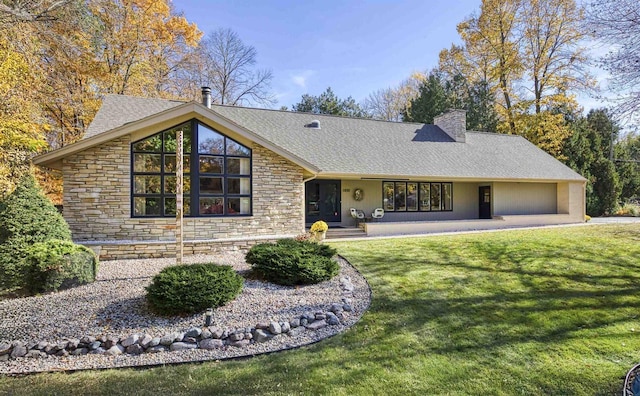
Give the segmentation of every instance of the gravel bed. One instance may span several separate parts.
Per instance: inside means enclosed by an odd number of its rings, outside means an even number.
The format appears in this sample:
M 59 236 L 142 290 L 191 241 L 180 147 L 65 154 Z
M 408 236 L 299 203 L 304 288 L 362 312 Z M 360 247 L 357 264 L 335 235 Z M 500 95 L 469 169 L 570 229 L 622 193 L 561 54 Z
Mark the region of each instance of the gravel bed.
M 235 300 L 214 311 L 213 326 L 232 331 L 251 327 L 264 320 L 288 321 L 305 313 L 326 310 L 332 303 L 341 302 L 344 297 L 350 299 L 353 310 L 341 324 L 326 327 L 316 330 L 302 329 L 291 334 L 284 334 L 263 343 L 254 343 L 241 347 L 226 346 L 215 350 L 200 349 L 157 353 L 153 354 L 108 356 L 104 355 L 89 355 L 62 357 L 48 356 L 44 358 L 20 358 L 0 363 L 0 373 L 13 374 L 48 371 L 140 366 L 194 361 L 213 360 L 252 355 L 296 347 L 312 343 L 340 332 L 356 323 L 369 306 L 371 295 L 367 281 L 345 260 L 339 257 L 340 274 L 331 280 L 314 285 L 293 287 L 281 286 L 255 280 L 245 279 L 243 291 Z M 30 297 L 0 301 L 0 342 L 20 341 L 30 343 L 42 341 L 57 342 L 65 339 L 105 335 L 123 338 L 136 333 L 145 333 L 157 338 L 173 332 L 183 332 L 192 327 L 203 327 L 205 317 L 201 314 L 183 317 L 161 318 L 153 315 L 147 309 L 145 301 L 145 289 L 152 277 L 165 267 L 175 263 L 175 259 L 144 259 L 140 260 L 122 260 L 102 262 L 96 282 L 60 292 Z M 212 262 L 230 265 L 239 273 L 246 273 L 250 268 L 241 253 L 228 253 L 214 256 L 197 255 L 184 258 L 186 263 Z M 345 293 L 340 286 L 341 277 L 349 277 L 354 287 L 352 292 Z

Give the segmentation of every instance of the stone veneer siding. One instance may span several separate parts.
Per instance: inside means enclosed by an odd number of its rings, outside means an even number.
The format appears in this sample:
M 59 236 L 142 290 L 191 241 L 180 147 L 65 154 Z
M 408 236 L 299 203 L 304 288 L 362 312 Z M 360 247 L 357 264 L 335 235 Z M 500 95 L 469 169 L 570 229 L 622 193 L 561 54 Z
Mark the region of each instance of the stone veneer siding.
M 125 136 L 65 158 L 63 164 L 64 195 L 63 199 L 64 209 L 63 214 L 70 227 L 75 241 L 95 246 L 104 241 L 126 243 L 120 247 L 130 252 L 137 249 L 123 247 L 134 241 L 175 241 L 175 218 L 131 218 L 130 137 Z M 304 231 L 303 200 L 303 169 L 288 160 L 257 144 L 252 145 L 252 182 L 253 216 L 183 218 L 184 241 L 208 240 L 215 245 L 214 240 L 232 239 L 228 241 L 220 241 L 217 245 L 238 245 L 241 239 L 300 234 Z M 156 244 L 146 245 L 140 244 L 139 251 L 151 251 L 160 247 Z M 198 253 L 202 249 L 187 249 Z

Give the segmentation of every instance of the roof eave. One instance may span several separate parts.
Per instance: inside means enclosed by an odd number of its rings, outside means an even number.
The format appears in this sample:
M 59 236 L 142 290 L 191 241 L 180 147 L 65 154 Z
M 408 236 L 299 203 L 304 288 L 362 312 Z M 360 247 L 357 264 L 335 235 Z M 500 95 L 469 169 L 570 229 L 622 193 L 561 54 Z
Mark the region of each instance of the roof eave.
M 62 159 L 68 156 L 135 132 L 144 128 L 148 128 L 175 118 L 187 116 L 192 114 L 195 119 L 198 115 L 212 122 L 223 126 L 243 137 L 257 143 L 283 157 L 300 166 L 304 169 L 314 174 L 320 171 L 318 167 L 282 148 L 264 139 L 255 133 L 235 123 L 197 102 L 189 102 L 184 104 L 126 124 L 108 131 L 92 136 L 69 145 L 37 156 L 33 158 L 33 164 L 44 166 L 56 169 L 62 169 Z
M 525 178 L 493 177 L 489 176 L 485 177 L 468 177 L 437 175 L 417 175 L 395 174 L 373 174 L 343 173 L 321 172 L 317 174 L 317 178 L 328 179 L 328 178 L 335 179 L 368 180 L 400 180 L 419 181 L 427 179 L 435 181 L 470 182 L 535 182 L 539 183 L 544 182 L 587 182 L 581 175 L 580 178 Z

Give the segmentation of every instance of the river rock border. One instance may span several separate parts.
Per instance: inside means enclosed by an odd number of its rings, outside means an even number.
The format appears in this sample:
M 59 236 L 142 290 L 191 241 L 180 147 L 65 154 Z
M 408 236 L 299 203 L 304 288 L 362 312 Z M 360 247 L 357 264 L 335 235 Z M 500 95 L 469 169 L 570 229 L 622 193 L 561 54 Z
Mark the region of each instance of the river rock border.
M 370 304 L 371 291 L 366 279 L 366 299 L 353 302 L 353 298 L 361 297 L 355 294 L 353 282 L 349 276 L 342 276 L 339 280 L 342 296 L 341 301 L 333 303 L 324 310 L 310 311 L 285 321 L 257 320 L 255 326 L 237 329 L 226 329 L 220 326 L 192 327 L 183 332 L 176 332 L 154 337 L 148 334 L 135 333 L 125 337 L 118 337 L 110 335 L 92 336 L 87 335 L 55 342 L 42 341 L 26 343 L 22 341 L 0 343 L 0 373 L 19 374 L 52 371 L 156 365 L 243 357 L 289 349 L 311 344 L 339 333 L 356 323 Z M 82 357 L 104 358 L 96 362 L 73 362 Z M 276 349 L 267 347 L 270 341 L 281 341 Z M 301 335 L 305 335 L 303 342 L 295 342 Z M 151 354 L 158 357 L 140 359 Z M 351 267 L 343 257 L 338 258 Z M 38 364 L 25 364 L 30 361 Z

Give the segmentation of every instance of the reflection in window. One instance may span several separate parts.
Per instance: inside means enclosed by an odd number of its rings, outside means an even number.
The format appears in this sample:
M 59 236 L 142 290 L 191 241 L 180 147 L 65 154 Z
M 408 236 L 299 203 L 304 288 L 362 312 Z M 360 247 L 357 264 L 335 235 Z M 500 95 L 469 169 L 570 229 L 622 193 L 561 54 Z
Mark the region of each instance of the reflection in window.
M 442 192 L 443 190 L 442 196 L 443 210 L 448 211 L 452 210 L 452 185 L 449 183 L 442 183 Z
M 223 157 L 215 156 L 217 157 L 200 155 L 199 158 L 199 173 L 204 173 L 223 174 L 223 161 L 224 163 Z
M 390 182 L 383 182 L 383 208 L 387 211 L 449 211 L 453 210 L 452 202 L 453 198 L 452 183 L 416 182 Z
M 176 138 L 178 129 L 183 131 L 183 147 L 185 155 L 183 159 L 183 180 L 184 214 L 196 216 L 225 215 L 250 215 L 252 206 L 251 189 L 251 149 L 215 130 L 193 120 L 181 125 L 132 143 L 132 215 L 136 217 L 141 216 L 175 216 L 176 208 Z
M 429 211 L 431 206 L 430 203 L 430 183 L 420 183 L 419 186 L 419 203 L 420 201 L 419 210 L 422 211 Z
M 227 174 L 232 175 L 250 175 L 250 163 L 249 158 L 227 158 Z
M 395 185 L 395 211 L 406 211 L 406 183 L 401 182 L 397 182 Z
M 223 188 L 222 177 L 200 177 L 200 183 L 199 188 L 201 194 L 224 194 Z
M 394 195 L 395 197 L 394 186 L 394 182 L 383 182 L 383 207 L 385 211 L 395 211 Z
M 199 214 L 204 215 L 220 215 L 224 214 L 224 199 L 220 197 L 201 197 L 199 200 L 200 207 L 199 208 Z
M 434 211 L 441 210 L 440 203 L 441 205 L 441 187 L 440 183 L 432 183 L 431 186 L 431 210 Z
M 407 183 L 407 211 L 417 211 L 418 209 L 418 183 Z
M 191 132 L 191 123 L 188 122 L 141 140 L 132 144 L 133 173 L 132 178 L 132 192 L 133 196 L 132 211 L 134 216 L 154 216 L 175 215 L 175 183 L 176 134 L 178 130 L 183 130 L 183 143 L 185 152 L 190 152 Z M 190 203 L 189 190 L 189 178 L 185 176 L 185 194 L 184 198 L 185 206 L 185 214 L 189 214 L 188 208 Z M 185 156 L 183 165 L 185 173 L 189 173 L 190 159 Z
M 224 154 L 224 136 L 201 124 L 198 124 L 198 152 L 202 154 Z

